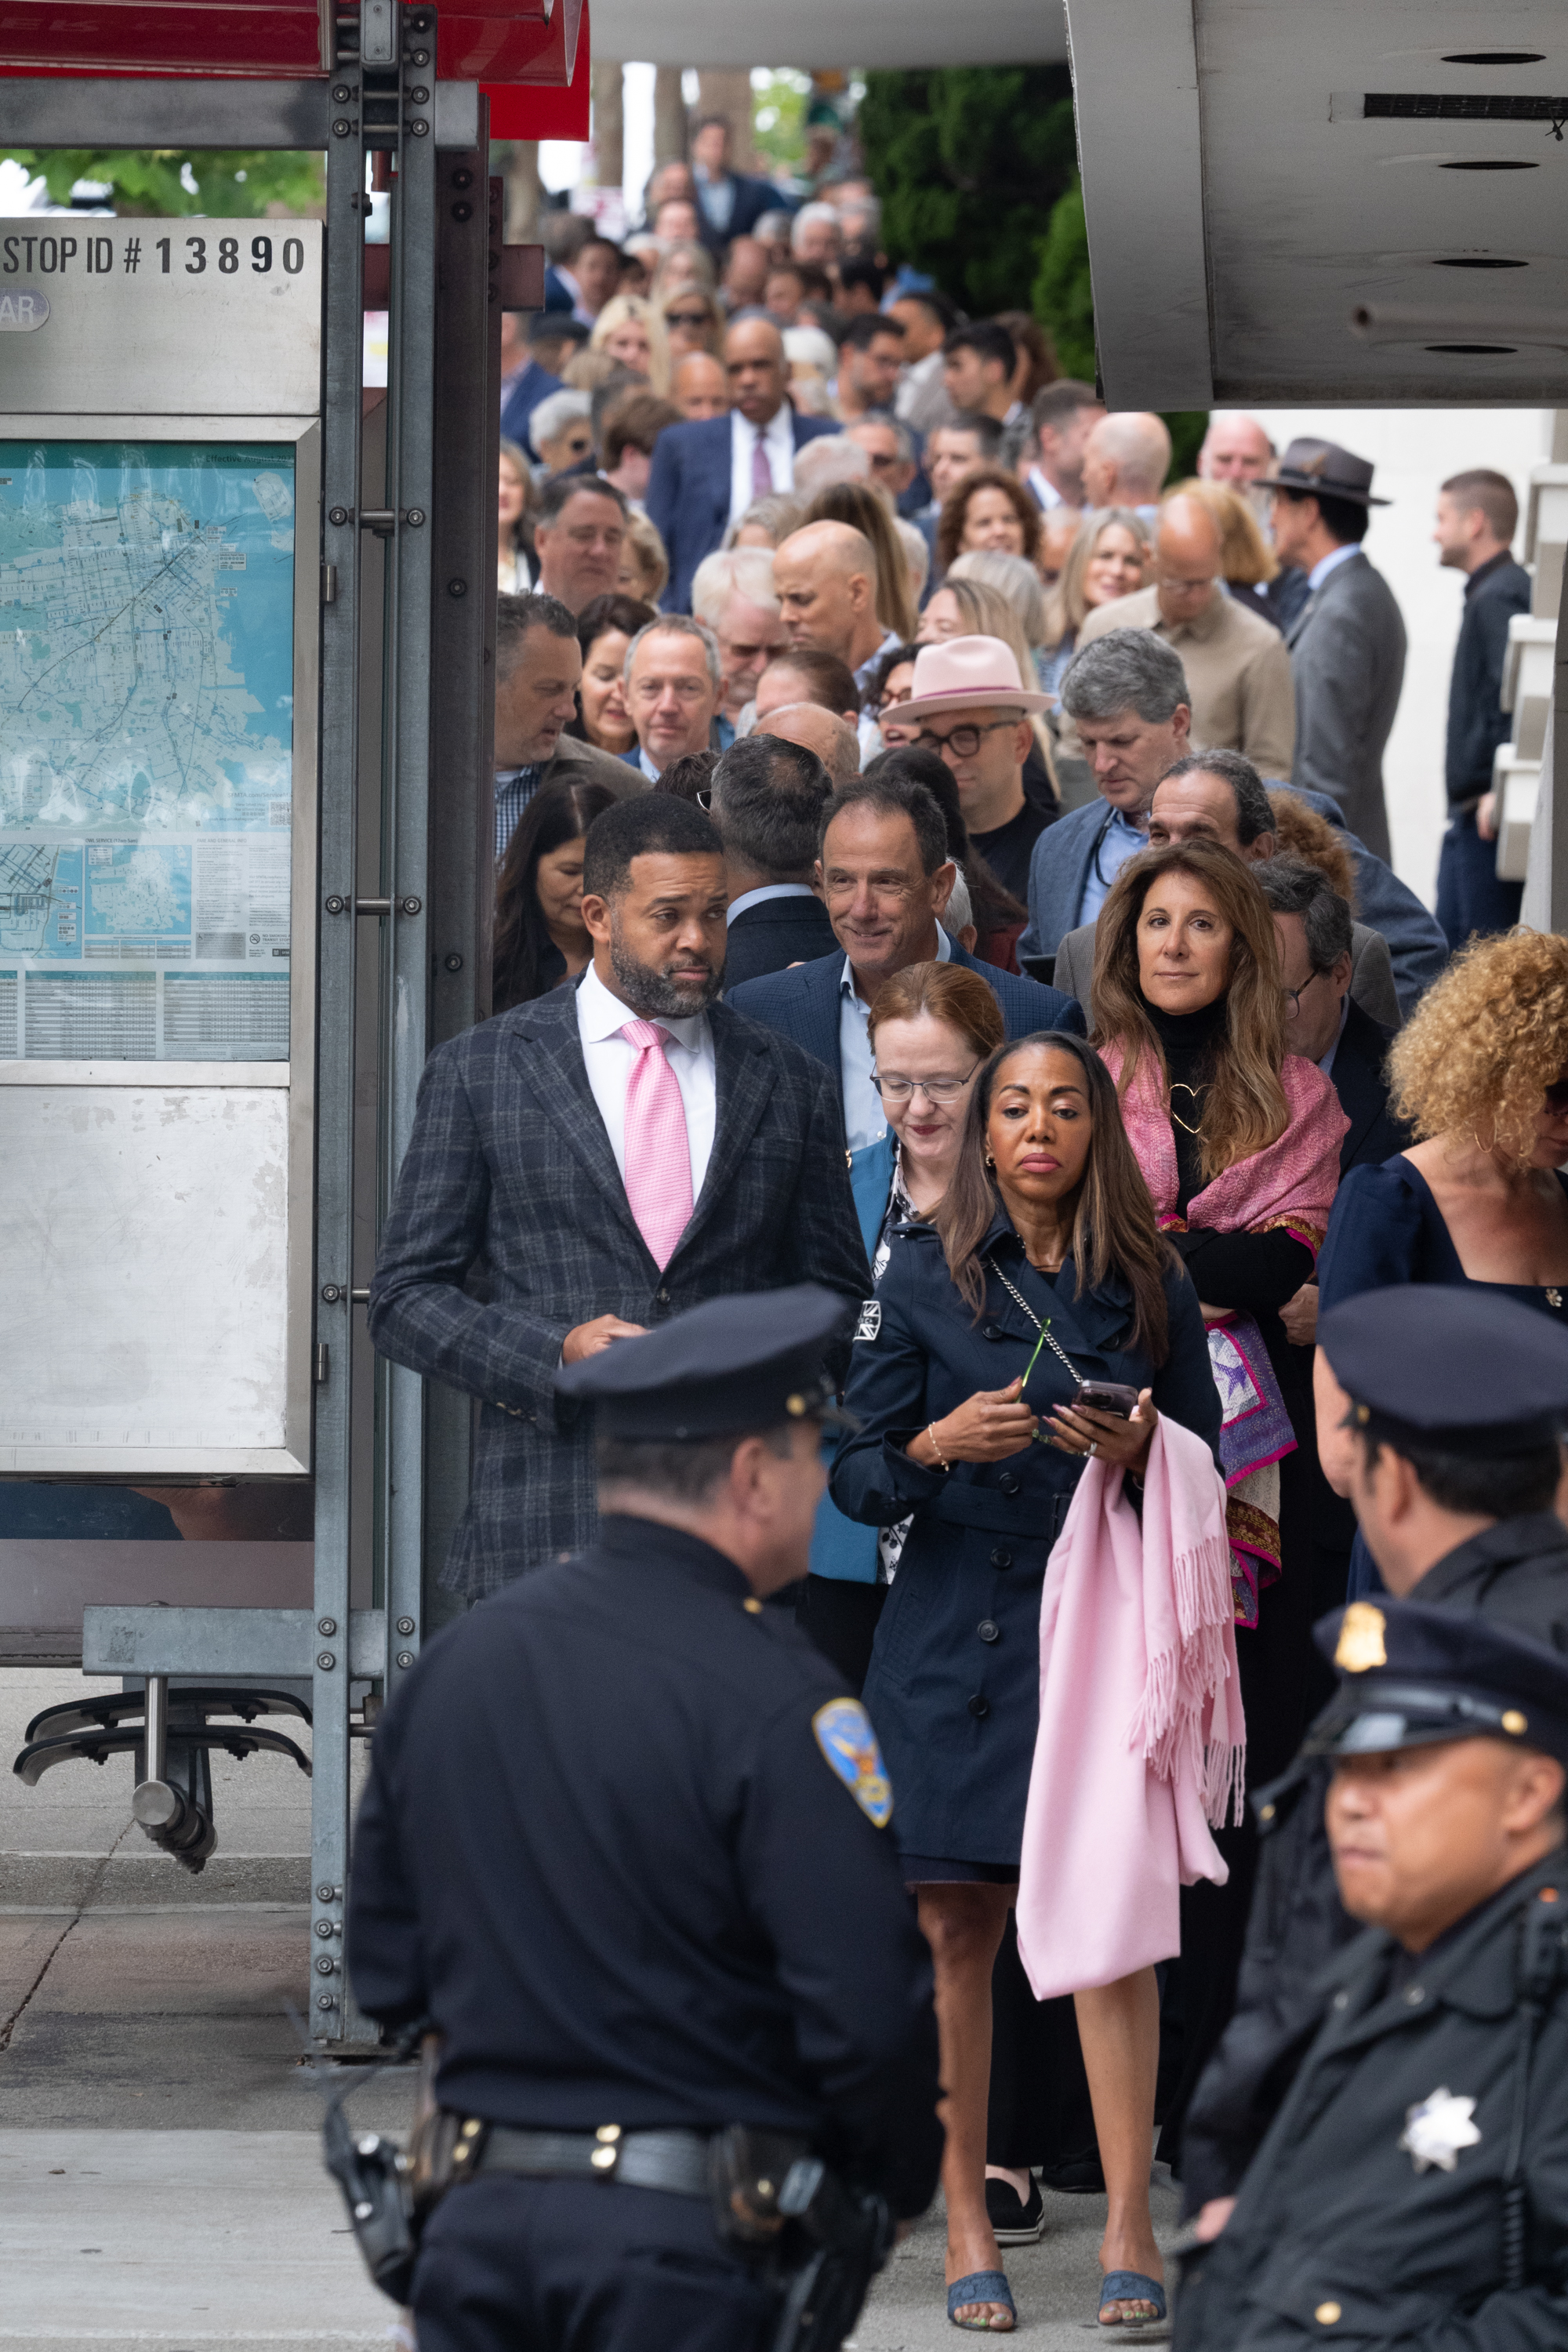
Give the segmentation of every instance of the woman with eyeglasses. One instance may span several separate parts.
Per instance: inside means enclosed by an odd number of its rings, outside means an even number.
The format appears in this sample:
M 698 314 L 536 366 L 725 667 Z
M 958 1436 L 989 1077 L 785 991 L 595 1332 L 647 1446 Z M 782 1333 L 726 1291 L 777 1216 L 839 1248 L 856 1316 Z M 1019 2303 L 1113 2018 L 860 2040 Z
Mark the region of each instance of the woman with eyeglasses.
M 1480 1286 L 1514 1297 L 1568 1326 L 1568 938 L 1521 930 L 1472 941 L 1426 993 L 1388 1055 L 1394 1108 L 1418 1140 L 1382 1164 L 1352 1168 L 1340 1189 L 1319 1266 L 1320 1313 L 1361 1292 L 1410 1283 Z M 1347 1403 L 1320 1349 L 1315 1368 L 1319 1438 L 1325 1469 L 1333 1483 Z M 1352 1567 L 1351 1593 L 1374 1589 L 1375 1573 L 1359 1539 Z M 1464 1367 L 1435 1368 L 1435 1377 L 1464 1381 Z
M 985 2170 L 993 1969 L 1017 1891 L 1025 1811 L 1038 1722 L 1041 1602 L 1047 1564 L 1090 1450 L 1137 1480 L 1163 1412 L 1214 1446 L 1220 1419 L 1197 1299 L 1175 1251 L 1160 1235 L 1105 1066 L 1083 1040 L 1055 1031 L 1003 1045 L 967 1079 L 964 1126 L 933 1214 L 895 1226 L 883 1275 L 857 1329 L 845 1402 L 862 1426 L 837 1449 L 829 1492 L 842 1513 L 867 1527 L 910 1519 L 864 1689 L 898 1794 L 892 1829 L 933 1955 L 945 2099 L 948 2316 L 964 2329 L 1009 2332 L 1016 2317 L 987 2209 Z M 1110 2198 L 1101 2323 L 1135 2325 L 1163 2314 L 1148 2193 L 1158 2039 L 1158 1996 L 1152 1970 L 1075 1996 Z M 1117 1382 L 1138 1401 L 1111 1413 L 1078 1396 L 1084 1381 Z M 875 1043 L 883 1083 L 896 1070 L 886 1027 Z
M 911 1219 L 929 1218 L 944 1194 L 956 1157 L 973 1074 L 1005 1038 L 1005 1025 L 994 993 L 979 975 L 952 963 L 934 961 L 911 965 L 882 984 L 871 1004 L 866 1030 L 877 1062 L 873 1077 L 888 1128 L 879 1139 L 850 1155 L 851 1183 L 875 1282 L 887 1265 L 894 1229 Z M 879 1617 L 908 1522 L 878 1531 L 847 1522 L 824 1500 L 799 1620 L 858 1692 L 864 1680 Z

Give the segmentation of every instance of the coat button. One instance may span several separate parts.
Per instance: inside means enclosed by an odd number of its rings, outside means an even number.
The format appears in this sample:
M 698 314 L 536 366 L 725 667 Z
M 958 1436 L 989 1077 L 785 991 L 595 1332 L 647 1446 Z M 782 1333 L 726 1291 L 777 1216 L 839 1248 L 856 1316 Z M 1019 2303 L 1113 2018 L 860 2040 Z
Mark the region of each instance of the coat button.
M 1407 1989 L 1404 1995 L 1405 2003 L 1413 2008 L 1421 2005 L 1425 1999 L 1425 1990 L 1420 1985 L 1415 1985 Z
M 1016 1475 L 1007 1472 L 999 1478 L 998 1485 L 1000 1491 L 1009 1497 L 1016 1496 L 1021 1490 L 1021 1483 Z
M 661 1287 L 657 1294 L 657 1302 L 662 1304 L 668 1304 L 670 1295 L 668 1287 Z
M 984 1326 L 983 1335 L 987 1341 L 999 1341 L 1005 1336 L 1002 1327 L 994 1321 Z
M 1321 2326 L 1331 2326 L 1337 2325 L 1342 2316 L 1342 2307 L 1339 2303 L 1330 2300 L 1318 2305 L 1314 2312 L 1314 2318 Z
M 970 1713 L 977 1718 L 984 1718 L 990 1713 L 989 1700 L 983 1694 L 976 1694 L 970 1696 L 967 1703 Z
M 1013 1563 L 1013 1556 L 1010 1550 L 1004 1548 L 996 1548 L 990 1552 L 990 1563 L 994 1568 L 1004 1570 L 1009 1569 Z
M 994 1643 L 1000 1638 L 1000 1629 L 994 1621 L 987 1619 L 980 1622 L 976 1629 L 979 1637 L 984 1643 Z

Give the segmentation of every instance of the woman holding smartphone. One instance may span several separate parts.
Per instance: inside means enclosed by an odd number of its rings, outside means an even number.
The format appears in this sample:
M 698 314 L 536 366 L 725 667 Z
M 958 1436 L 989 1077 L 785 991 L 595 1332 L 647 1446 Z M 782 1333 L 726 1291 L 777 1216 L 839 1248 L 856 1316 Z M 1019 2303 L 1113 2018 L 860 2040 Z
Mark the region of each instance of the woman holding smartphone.
M 901 1228 L 857 1331 L 846 1402 L 863 1427 L 839 1448 L 829 1489 L 840 1511 L 868 1524 L 911 1523 L 876 1638 L 865 1694 L 895 1789 L 894 1831 L 934 1958 L 946 2100 L 949 2315 L 961 2328 L 1007 2332 L 1016 2315 L 985 2207 L 984 2179 L 993 1966 L 1014 1899 L 1038 1708 L 1040 1604 L 1046 1564 L 1091 1451 L 1138 1479 L 1161 1411 L 1215 1445 L 1221 1420 L 1197 1296 L 1157 1223 L 1102 1062 L 1080 1039 L 1053 1031 L 1001 1046 L 975 1079 L 957 1164 L 931 1223 Z M 1158 2026 L 1152 1970 L 1075 1999 L 1110 2203 L 1102 2266 L 1154 2284 L 1163 2276 L 1147 2204 Z M 1100 2315 L 1106 2326 L 1155 2317 L 1153 2297 L 1109 2294 Z M 1084 1384 L 1110 1384 L 1094 1403 Z

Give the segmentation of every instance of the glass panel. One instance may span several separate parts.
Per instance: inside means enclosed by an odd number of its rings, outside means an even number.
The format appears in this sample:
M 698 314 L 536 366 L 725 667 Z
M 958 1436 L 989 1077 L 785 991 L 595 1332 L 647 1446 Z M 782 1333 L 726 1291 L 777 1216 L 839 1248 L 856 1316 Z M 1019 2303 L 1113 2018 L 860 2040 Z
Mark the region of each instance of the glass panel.
M 0 1055 L 26 1059 L 287 1060 L 288 1055 L 294 604 L 294 450 L 291 443 L 0 442 Z

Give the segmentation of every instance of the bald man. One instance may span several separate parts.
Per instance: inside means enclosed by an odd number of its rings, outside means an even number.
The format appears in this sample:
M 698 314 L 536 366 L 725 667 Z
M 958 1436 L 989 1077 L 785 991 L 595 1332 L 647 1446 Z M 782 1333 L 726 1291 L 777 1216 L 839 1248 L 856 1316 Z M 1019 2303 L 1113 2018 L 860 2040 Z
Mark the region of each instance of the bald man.
M 784 541 L 774 554 L 774 578 L 786 639 L 791 648 L 828 652 L 846 663 L 862 697 L 881 657 L 899 644 L 897 634 L 885 628 L 877 613 L 877 560 L 869 540 L 851 526 L 835 521 L 812 523 Z
M 1240 489 L 1262 478 L 1269 470 L 1276 448 L 1258 418 L 1238 413 L 1215 412 L 1212 417 L 1197 458 L 1196 472 L 1201 478 L 1222 482 Z
M 1258 418 L 1239 413 L 1216 412 L 1213 416 L 1198 457 L 1196 471 L 1201 478 L 1222 482 L 1244 495 L 1271 469 L 1277 450 Z M 1283 564 L 1273 581 L 1248 592 L 1267 616 L 1288 635 L 1310 593 L 1306 571 L 1297 564 Z M 1266 512 L 1257 517 L 1267 533 L 1270 529 Z
M 725 337 L 723 364 L 730 404 L 729 412 L 669 427 L 658 438 L 645 509 L 663 538 L 671 566 L 664 604 L 667 611 L 689 612 L 691 583 L 699 563 L 721 545 L 725 530 L 759 498 L 794 488 L 795 453 L 813 438 L 839 431 L 837 420 L 801 415 L 786 397 L 787 370 L 780 331 L 767 320 L 746 319 L 731 327 Z
M 709 352 L 694 352 L 687 354 L 673 370 L 671 379 L 671 398 L 688 422 L 702 422 L 728 416 L 730 406 L 728 382 L 722 363 Z
M 1079 634 L 1078 650 L 1114 628 L 1148 627 L 1179 653 L 1191 690 L 1192 736 L 1195 749 L 1240 751 L 1266 778 L 1289 781 L 1294 754 L 1295 699 L 1289 652 L 1278 629 L 1224 592 L 1219 529 L 1209 512 L 1192 496 L 1173 492 L 1158 510 L 1154 585 L 1093 611 Z M 1061 751 L 1066 757 L 1083 758 L 1073 722 L 1064 715 Z
M 804 747 L 821 760 L 831 777 L 837 792 L 860 772 L 860 749 L 856 729 L 814 702 L 796 702 L 777 708 L 758 720 L 752 734 L 772 736 Z
M 1156 503 L 1171 463 L 1171 436 L 1161 417 L 1152 413 L 1114 412 L 1102 417 L 1090 433 L 1084 447 L 1083 474 L 1085 502 L 1093 509 L 1115 504 L 1138 509 L 1150 523 L 1155 520 Z

